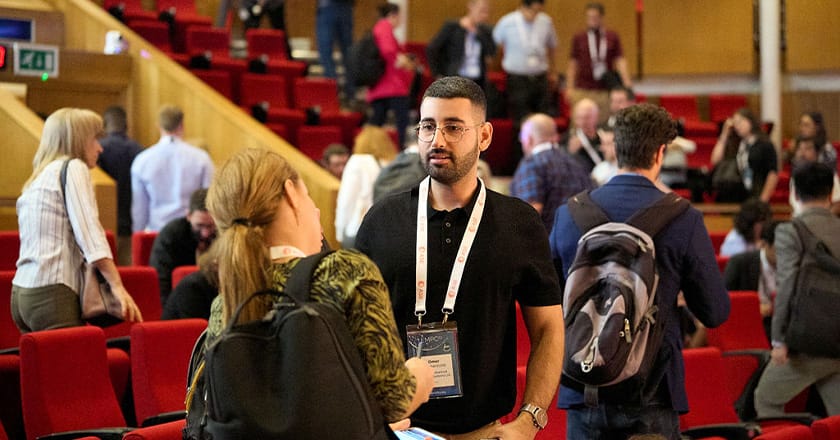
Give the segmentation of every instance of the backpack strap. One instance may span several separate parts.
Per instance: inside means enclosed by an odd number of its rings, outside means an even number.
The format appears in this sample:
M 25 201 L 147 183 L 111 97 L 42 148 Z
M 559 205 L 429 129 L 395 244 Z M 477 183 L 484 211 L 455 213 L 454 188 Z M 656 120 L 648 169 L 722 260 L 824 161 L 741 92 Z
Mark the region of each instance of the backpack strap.
M 328 251 L 302 258 L 293 269 L 287 282 L 286 287 L 282 293 L 287 295 L 293 299 L 297 304 L 303 304 L 309 300 L 310 280 L 313 273 L 322 258 L 333 251 Z M 240 315 L 245 306 L 256 298 L 263 296 L 270 296 L 279 294 L 276 290 L 269 289 L 256 292 L 239 304 L 232 314 L 226 327 L 221 331 L 220 335 L 229 332 L 238 321 Z
M 832 255 L 830 251 L 824 243 L 816 237 L 813 233 L 802 220 L 798 218 L 793 218 L 791 222 L 795 229 L 803 246 L 803 252 L 812 255 L 819 266 L 828 271 L 840 273 L 840 262 Z
M 321 259 L 333 252 L 329 251 L 302 258 L 293 269 L 288 279 L 283 293 L 289 296 L 297 303 L 302 304 L 309 301 L 311 278 Z
M 656 235 L 675 218 L 689 208 L 690 204 L 687 200 L 672 192 L 665 194 L 655 202 L 649 206 L 636 211 L 625 223 L 637 228 L 647 234 L 652 238 Z
M 591 229 L 602 224 L 609 222 L 610 220 L 606 213 L 590 197 L 590 190 L 585 190 L 571 197 L 567 203 L 569 212 L 573 220 L 583 235 Z

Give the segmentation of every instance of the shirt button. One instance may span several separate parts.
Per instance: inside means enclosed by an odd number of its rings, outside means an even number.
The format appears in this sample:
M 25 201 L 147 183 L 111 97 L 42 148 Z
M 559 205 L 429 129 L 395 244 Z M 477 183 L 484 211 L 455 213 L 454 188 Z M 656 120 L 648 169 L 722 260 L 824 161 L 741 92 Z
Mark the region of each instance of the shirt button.
M 451 239 L 450 238 L 446 238 L 445 241 L 448 245 L 449 244 L 451 243 Z
M 451 227 L 451 223 L 450 222 L 446 222 L 445 225 L 447 228 Z

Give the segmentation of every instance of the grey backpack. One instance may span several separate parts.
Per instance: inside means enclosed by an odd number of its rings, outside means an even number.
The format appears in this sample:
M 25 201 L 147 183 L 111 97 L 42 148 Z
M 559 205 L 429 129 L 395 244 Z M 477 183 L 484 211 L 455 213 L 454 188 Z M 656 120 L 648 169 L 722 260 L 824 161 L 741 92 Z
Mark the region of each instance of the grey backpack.
M 592 406 L 598 405 L 598 395 L 604 396 L 604 391 L 614 391 L 606 395 L 623 400 L 633 400 L 630 390 L 637 393 L 644 388 L 644 384 L 656 358 L 663 338 L 664 320 L 658 316 L 657 287 L 659 279 L 653 237 L 673 219 L 689 207 L 688 201 L 672 193 L 668 193 L 651 205 L 636 212 L 625 222 L 612 222 L 600 207 L 594 203 L 586 191 L 571 198 L 567 205 L 571 216 L 583 234 L 579 241 L 575 258 L 567 276 L 563 300 L 565 324 L 565 355 L 562 380 L 564 385 L 584 392 L 585 403 Z

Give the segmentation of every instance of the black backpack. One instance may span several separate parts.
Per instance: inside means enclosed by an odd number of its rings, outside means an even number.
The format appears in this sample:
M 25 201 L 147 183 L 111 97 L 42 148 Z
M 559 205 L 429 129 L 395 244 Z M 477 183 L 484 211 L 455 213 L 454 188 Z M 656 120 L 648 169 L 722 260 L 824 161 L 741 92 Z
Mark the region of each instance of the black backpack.
M 634 213 L 626 222 L 611 222 L 602 209 L 596 205 L 586 190 L 568 201 L 569 212 L 583 234 L 579 241 L 575 258 L 570 268 L 564 291 L 565 353 L 562 384 L 583 391 L 587 405 L 597 405 L 599 395 L 613 401 L 643 401 L 642 393 L 649 379 L 662 342 L 665 320 L 658 314 L 657 287 L 659 279 L 653 237 L 673 219 L 689 207 L 688 201 L 672 193 L 666 194 L 655 203 Z
M 840 312 L 840 294 L 837 289 L 840 282 L 840 261 L 833 255 L 825 244 L 798 218 L 791 221 L 802 244 L 802 253 L 794 291 L 790 299 L 789 312 L 788 322 L 784 338 L 790 351 L 819 357 L 840 358 L 840 321 L 837 317 Z
M 371 87 L 378 83 L 384 74 L 386 69 L 385 62 L 380 53 L 372 33 L 369 31 L 359 40 L 351 46 L 349 59 L 345 61 L 345 66 L 350 79 L 356 86 L 363 87 Z
M 251 301 L 264 295 L 278 295 L 272 291 L 258 292 L 241 304 L 233 314 L 229 325 L 205 348 L 203 369 L 188 390 L 188 401 L 192 395 L 184 433 L 184 439 L 328 439 L 337 438 L 360 439 L 390 439 L 393 434 L 385 423 L 379 404 L 373 397 L 359 352 L 347 327 L 344 316 L 332 305 L 309 301 L 310 279 L 315 268 L 325 253 L 301 259 L 291 274 L 281 298 L 264 319 L 235 325 L 243 307 Z M 201 370 L 200 362 L 194 362 L 196 370 Z

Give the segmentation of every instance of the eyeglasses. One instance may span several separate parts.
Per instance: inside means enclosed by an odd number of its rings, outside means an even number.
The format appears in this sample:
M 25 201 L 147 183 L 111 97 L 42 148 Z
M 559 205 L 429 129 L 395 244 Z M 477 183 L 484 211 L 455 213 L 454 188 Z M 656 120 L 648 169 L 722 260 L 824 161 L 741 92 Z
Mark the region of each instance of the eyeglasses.
M 418 141 L 428 143 L 433 141 L 437 130 L 440 130 L 443 135 L 446 142 L 451 143 L 457 143 L 462 139 L 466 131 L 467 131 L 471 128 L 479 127 L 485 123 L 477 124 L 473 126 L 465 126 L 451 123 L 438 127 L 434 123 L 428 122 L 422 122 L 415 129 Z

